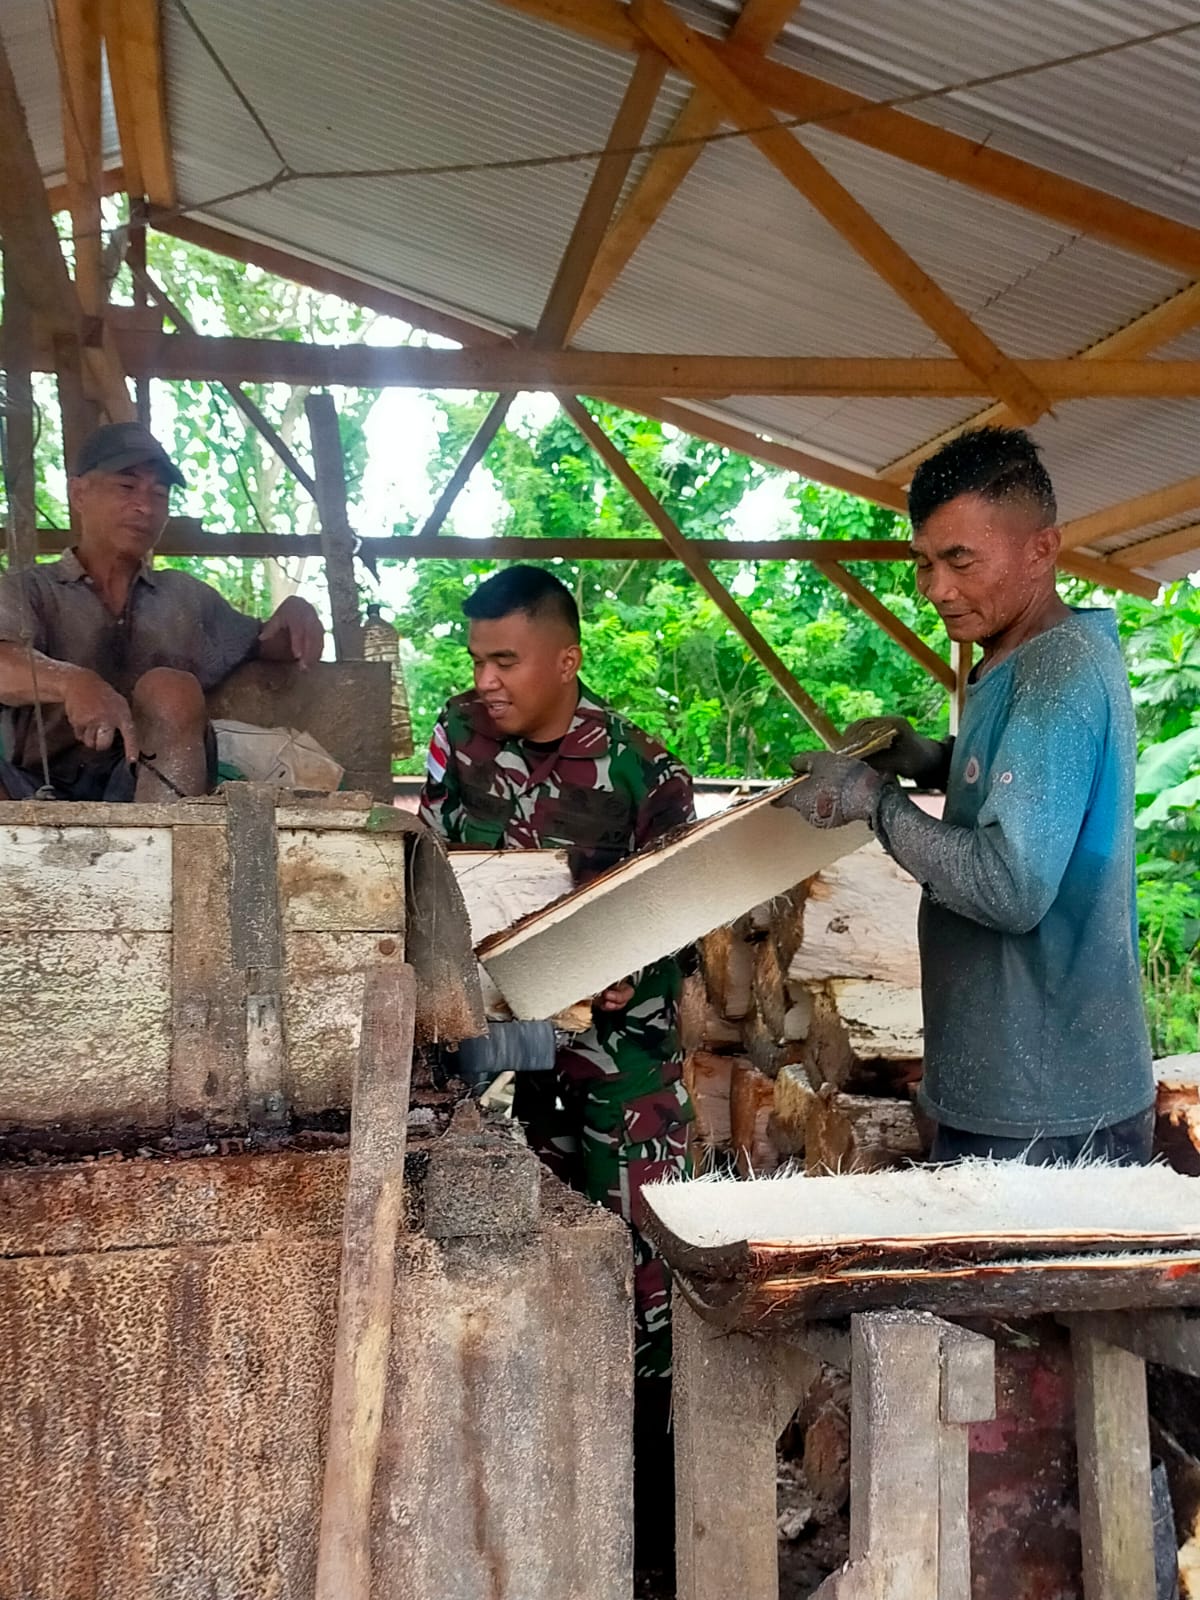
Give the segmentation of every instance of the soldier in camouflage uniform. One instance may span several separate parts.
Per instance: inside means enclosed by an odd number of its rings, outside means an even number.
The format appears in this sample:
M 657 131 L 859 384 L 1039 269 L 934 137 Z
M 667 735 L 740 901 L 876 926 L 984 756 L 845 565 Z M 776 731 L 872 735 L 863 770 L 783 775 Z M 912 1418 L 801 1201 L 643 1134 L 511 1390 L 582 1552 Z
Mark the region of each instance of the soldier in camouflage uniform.
M 582 882 L 694 818 L 691 776 L 665 749 L 579 683 L 578 612 L 569 593 L 549 572 L 514 566 L 481 585 L 466 603 L 476 688 L 447 703 L 432 736 L 419 814 L 449 843 L 486 848 L 566 848 L 575 877 Z M 641 1185 L 684 1170 L 690 1102 L 682 1082 L 676 1017 L 682 971 L 675 960 L 651 964 L 595 1000 L 593 1026 L 560 1051 L 549 1097 L 536 1074 L 518 1078 L 517 1110 L 539 1155 L 565 1180 L 631 1223 L 634 1246 L 635 1372 L 639 1379 L 664 1379 L 670 1373 L 669 1274 L 637 1229 Z

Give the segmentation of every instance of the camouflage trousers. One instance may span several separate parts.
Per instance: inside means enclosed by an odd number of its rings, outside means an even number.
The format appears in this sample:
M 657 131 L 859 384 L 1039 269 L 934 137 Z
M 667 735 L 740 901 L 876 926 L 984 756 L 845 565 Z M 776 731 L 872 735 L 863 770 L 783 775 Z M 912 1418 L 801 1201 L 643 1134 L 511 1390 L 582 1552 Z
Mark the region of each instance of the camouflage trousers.
M 622 1099 L 619 1077 L 580 1075 L 580 1051 L 593 1056 L 593 1034 L 581 1035 L 571 1049 L 560 1052 L 559 1069 L 554 1074 L 518 1075 L 515 1112 L 524 1124 L 529 1142 L 544 1162 L 562 1181 L 621 1216 L 631 1227 L 634 1262 L 633 1295 L 636 1377 L 669 1377 L 671 1369 L 670 1272 L 640 1230 L 642 1186 L 688 1170 L 687 1128 L 693 1112 L 675 1061 L 658 1067 L 659 1087 Z

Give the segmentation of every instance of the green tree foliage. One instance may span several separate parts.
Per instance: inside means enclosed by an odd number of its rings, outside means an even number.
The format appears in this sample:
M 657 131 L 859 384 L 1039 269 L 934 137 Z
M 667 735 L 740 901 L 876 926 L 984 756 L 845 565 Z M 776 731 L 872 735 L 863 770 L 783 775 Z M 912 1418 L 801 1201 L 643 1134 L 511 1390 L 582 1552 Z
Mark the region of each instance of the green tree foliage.
M 1137 772 L 1139 913 L 1148 1010 L 1157 1054 L 1192 1051 L 1198 1048 L 1197 1018 L 1200 1013 L 1200 588 L 1189 582 L 1171 586 L 1156 604 L 1123 597 L 1118 608 L 1139 723 L 1140 755 Z
M 693 771 L 716 776 L 778 776 L 786 773 L 789 755 L 818 741 L 712 602 L 676 562 L 579 562 L 554 564 L 584 613 L 585 676 L 591 687 L 670 745 Z M 900 709 L 931 732 L 945 727 L 945 696 L 920 668 L 807 563 L 720 563 L 715 569 L 798 677 L 839 725 L 885 709 Z M 651 537 L 644 515 L 561 412 L 542 427 L 501 429 L 484 460 L 509 502 L 499 533 L 531 537 Z M 609 406 L 596 405 L 593 412 L 688 535 L 728 538 L 731 519 L 746 494 L 778 474 L 746 458 Z M 429 728 L 442 701 L 468 683 L 469 671 L 460 606 L 467 590 L 502 564 L 425 561 L 417 565 L 412 591 L 396 622 L 410 645 L 410 688 L 415 725 Z M 902 518 L 814 484 L 797 482 L 788 487 L 786 532 L 842 538 L 903 536 Z M 852 566 L 924 639 L 944 650 L 934 613 L 917 598 L 908 562 Z M 490 403 L 482 397 L 470 403 L 441 402 L 446 423 L 432 477 L 438 485 L 446 480 Z

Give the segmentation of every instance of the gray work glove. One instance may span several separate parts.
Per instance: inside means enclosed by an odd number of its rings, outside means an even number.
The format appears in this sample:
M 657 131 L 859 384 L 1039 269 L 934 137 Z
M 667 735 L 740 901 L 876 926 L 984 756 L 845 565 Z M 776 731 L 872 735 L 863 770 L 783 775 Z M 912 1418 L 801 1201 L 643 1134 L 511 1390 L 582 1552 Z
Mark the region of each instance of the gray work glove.
M 489 1021 L 487 1034 L 460 1041 L 452 1070 L 472 1089 L 481 1088 L 505 1071 L 553 1071 L 557 1044 L 555 1029 L 550 1021 L 513 1021 Z
M 807 752 L 792 761 L 793 769 L 805 779 L 776 798 L 772 805 L 794 809 L 815 828 L 836 828 L 858 820 L 873 823 L 881 795 L 890 780 L 859 760 L 827 751 Z
M 950 744 L 920 736 L 908 720 L 900 716 L 862 718 L 846 729 L 840 742 L 841 749 L 850 750 L 891 734 L 890 741 L 875 751 L 860 758 L 877 772 L 910 779 L 924 787 L 942 787 L 947 774 Z

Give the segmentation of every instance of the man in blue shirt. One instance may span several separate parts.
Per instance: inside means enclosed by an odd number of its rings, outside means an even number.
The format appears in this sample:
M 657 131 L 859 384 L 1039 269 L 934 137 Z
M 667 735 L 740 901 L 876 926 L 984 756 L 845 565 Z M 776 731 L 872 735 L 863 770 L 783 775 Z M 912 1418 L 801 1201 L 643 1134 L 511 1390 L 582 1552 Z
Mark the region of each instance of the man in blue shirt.
M 1045 1163 L 1088 1156 L 1130 1163 L 1150 1160 L 1154 1090 L 1138 963 L 1133 815 L 1136 738 L 1132 705 L 1111 611 L 1069 609 L 1057 595 L 1054 567 L 1059 548 L 1054 491 L 1034 444 L 1022 431 L 988 428 L 961 434 L 917 469 L 909 496 L 919 591 L 937 608 L 951 639 L 982 645 L 956 740 L 925 740 L 902 718 L 873 719 L 848 734 L 891 729 L 894 741 L 867 763 L 826 751 L 799 759 L 809 778 L 787 800 L 817 827 L 867 819 L 885 847 L 924 887 L 919 926 L 926 1048 L 921 1104 L 935 1122 L 934 1160 L 977 1155 Z M 947 793 L 941 821 L 923 813 L 892 779 L 899 775 Z

